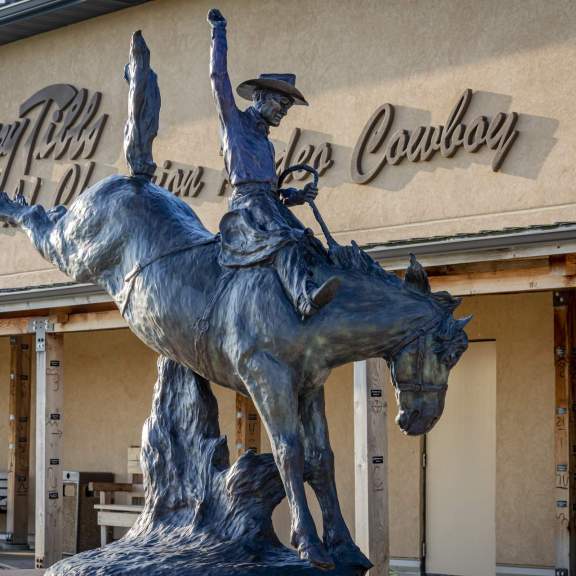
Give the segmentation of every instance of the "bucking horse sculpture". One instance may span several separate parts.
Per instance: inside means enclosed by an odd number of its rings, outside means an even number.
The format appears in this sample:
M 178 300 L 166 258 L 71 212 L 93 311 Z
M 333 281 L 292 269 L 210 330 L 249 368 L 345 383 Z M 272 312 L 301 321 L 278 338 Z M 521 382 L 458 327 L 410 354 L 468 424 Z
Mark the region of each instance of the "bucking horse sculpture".
M 342 282 L 333 301 L 311 317 L 303 320 L 284 294 L 274 268 L 264 265 L 227 270 L 219 265 L 220 236 L 210 233 L 187 203 L 152 182 L 151 144 L 157 128 L 160 100 L 155 75 L 149 67 L 149 52 L 139 32 L 132 38 L 131 59 L 125 73 L 130 84 L 129 118 L 125 138 L 125 152 L 132 176 L 112 175 L 83 192 L 68 208 L 61 206 L 47 210 L 39 205 L 28 205 L 22 195 L 12 199 L 3 193 L 0 199 L 0 218 L 20 227 L 43 257 L 77 282 L 91 282 L 103 288 L 114 300 L 131 330 L 152 349 L 193 375 L 244 394 L 254 401 L 271 441 L 275 462 L 290 505 L 292 541 L 308 574 L 336 567 L 337 574 L 362 574 L 371 565 L 354 543 L 340 511 L 334 476 L 334 461 L 325 414 L 323 387 L 332 369 L 346 363 L 383 357 L 389 364 L 399 409 L 396 422 L 407 435 L 427 433 L 442 414 L 449 373 L 468 345 L 463 328 L 468 319 L 452 318 L 459 301 L 445 292 L 432 293 L 424 270 L 413 256 L 403 280 L 384 269 L 356 245 L 340 246 L 332 242 L 329 250 L 320 249 L 315 240 L 313 271 L 316 285 L 335 274 Z M 305 477 L 315 491 L 322 511 L 324 526 L 322 543 L 311 516 L 304 491 Z M 189 517 L 206 522 L 206 505 L 196 493 L 195 510 Z M 228 560 L 227 568 L 212 572 L 205 565 L 202 574 L 253 574 L 233 568 Z M 152 574 L 141 561 L 134 572 L 115 568 L 106 574 Z M 243 457 L 243 483 L 256 472 L 245 464 L 256 456 Z M 95 567 L 93 571 L 65 571 L 61 574 L 101 574 Z M 188 574 L 183 568 L 173 572 L 158 570 L 153 574 Z M 344 565 L 357 567 L 355 572 L 337 572 Z M 151 531 L 140 523 L 140 538 Z M 284 574 L 269 568 L 260 574 Z M 164 526 L 163 533 L 168 540 L 171 532 Z

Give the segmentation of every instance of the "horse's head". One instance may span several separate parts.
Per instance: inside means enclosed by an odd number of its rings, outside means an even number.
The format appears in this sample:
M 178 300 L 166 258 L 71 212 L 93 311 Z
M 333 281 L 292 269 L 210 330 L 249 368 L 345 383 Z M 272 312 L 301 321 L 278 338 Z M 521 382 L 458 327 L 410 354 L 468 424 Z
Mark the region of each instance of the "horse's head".
M 449 373 L 467 348 L 468 340 L 463 328 L 471 318 L 455 319 L 451 315 L 461 300 L 451 296 L 446 292 L 431 293 L 426 273 L 413 256 L 405 277 L 405 286 L 418 297 L 429 298 L 432 306 L 432 317 L 423 325 L 416 327 L 398 344 L 388 360 L 395 389 L 398 408 L 397 423 L 404 433 L 411 435 L 418 435 L 426 433 L 431 430 L 443 412 Z

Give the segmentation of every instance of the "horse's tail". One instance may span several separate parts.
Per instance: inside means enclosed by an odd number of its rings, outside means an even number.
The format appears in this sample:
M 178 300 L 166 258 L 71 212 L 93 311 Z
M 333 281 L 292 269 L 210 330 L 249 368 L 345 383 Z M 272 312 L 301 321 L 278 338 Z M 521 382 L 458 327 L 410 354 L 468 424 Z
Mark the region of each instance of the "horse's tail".
M 137 31 L 133 34 L 131 43 L 129 63 L 125 66 L 125 78 L 129 85 L 128 116 L 124 132 L 124 153 L 131 175 L 142 176 L 151 179 L 156 169 L 156 165 L 152 157 L 152 143 L 158 132 L 159 114 L 161 103 L 160 93 L 156 74 L 150 67 L 150 52 L 141 32 Z

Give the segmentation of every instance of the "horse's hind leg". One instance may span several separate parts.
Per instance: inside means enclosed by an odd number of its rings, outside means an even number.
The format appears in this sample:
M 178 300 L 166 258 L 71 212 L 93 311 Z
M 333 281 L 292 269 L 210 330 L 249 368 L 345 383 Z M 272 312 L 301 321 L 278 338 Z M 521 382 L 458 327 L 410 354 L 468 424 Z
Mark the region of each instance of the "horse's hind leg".
M 342 515 L 339 503 L 335 481 L 334 456 L 330 445 L 327 421 L 325 415 L 324 389 L 321 385 L 319 388 L 312 390 L 302 397 L 300 403 L 301 435 L 305 450 L 306 462 L 310 470 L 308 481 L 315 493 L 322 511 L 323 521 L 324 542 L 329 552 L 339 564 L 351 566 L 359 566 L 368 569 L 373 566 L 366 557 L 354 543 Z
M 301 558 L 322 569 L 330 569 L 334 567 L 332 560 L 326 553 L 317 533 L 306 499 L 303 476 L 304 466 L 304 453 L 299 434 L 298 402 L 296 386 L 289 369 L 264 352 L 257 352 L 249 357 L 239 368 L 241 376 L 261 416 L 271 441 L 274 457 L 284 485 L 291 513 L 291 539 Z
M 51 259 L 52 253 L 50 249 L 49 237 L 54 227 L 54 225 L 66 212 L 65 207 L 56 207 L 48 212 L 40 205 L 29 206 L 25 201 L 23 195 L 18 195 L 13 201 L 5 192 L 0 192 L 0 221 L 4 221 L 12 223 L 19 227 L 25 232 L 36 248 L 45 258 Z

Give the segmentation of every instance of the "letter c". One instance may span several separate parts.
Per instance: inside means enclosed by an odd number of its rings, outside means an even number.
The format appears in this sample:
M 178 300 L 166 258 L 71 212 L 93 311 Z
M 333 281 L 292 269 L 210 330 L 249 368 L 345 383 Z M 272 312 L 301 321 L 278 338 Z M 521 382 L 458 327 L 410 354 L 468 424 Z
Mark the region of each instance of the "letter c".
M 386 162 L 386 150 L 383 146 L 384 141 L 391 127 L 394 117 L 394 107 L 390 104 L 384 104 L 375 111 L 363 129 L 354 149 L 351 162 L 351 177 L 353 181 L 358 184 L 366 184 L 373 180 L 380 173 Z M 363 163 L 366 153 L 371 154 L 375 154 L 382 150 L 381 156 L 376 166 L 366 172 Z

